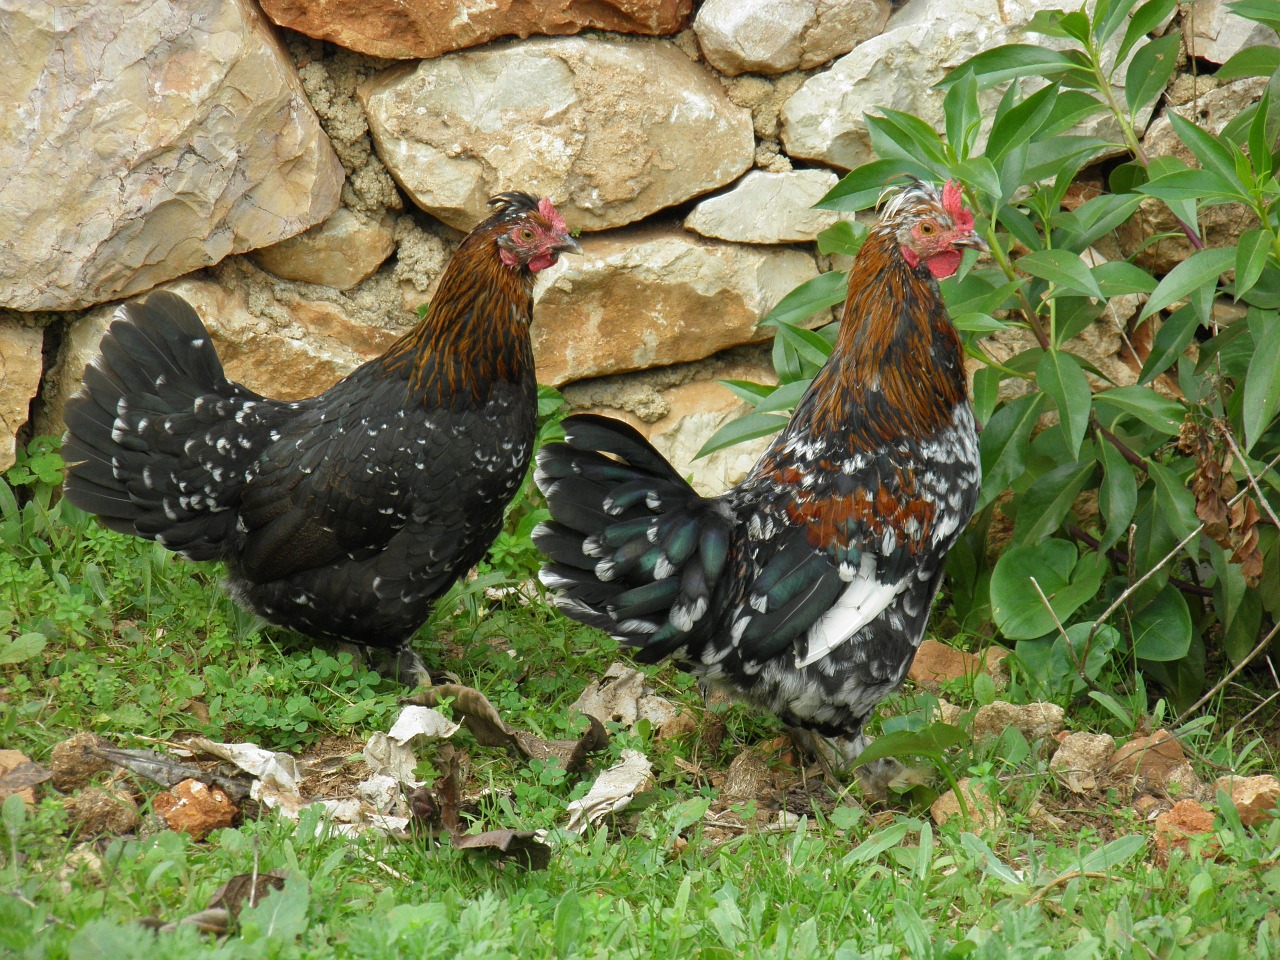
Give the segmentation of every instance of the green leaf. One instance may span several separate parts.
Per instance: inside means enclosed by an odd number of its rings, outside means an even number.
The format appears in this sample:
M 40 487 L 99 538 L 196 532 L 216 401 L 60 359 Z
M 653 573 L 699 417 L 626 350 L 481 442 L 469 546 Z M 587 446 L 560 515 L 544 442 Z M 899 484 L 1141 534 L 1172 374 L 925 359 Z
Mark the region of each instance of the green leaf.
M 1105 45 L 1123 23 L 1132 6 L 1132 0 L 1099 0 L 1094 9 L 1093 21 L 1093 37 L 1099 46 Z
M 1073 678 L 1095 680 L 1107 665 L 1122 639 L 1118 631 L 1107 625 L 1101 625 L 1095 633 L 1092 623 L 1077 623 L 1065 628 L 1065 637 L 1060 634 L 1054 639 L 1049 656 L 1049 664 L 1052 676 L 1063 681 Z
M 852 762 L 859 765 L 886 758 L 906 756 L 921 756 L 940 759 L 947 749 L 970 742 L 970 737 L 956 726 L 938 721 L 916 730 L 902 730 L 879 735 Z
M 845 300 L 847 284 L 847 273 L 833 270 L 813 278 L 799 285 L 780 300 L 761 322 L 766 323 L 798 323 Z
M 1179 590 L 1171 584 L 1167 584 L 1154 599 L 1132 617 L 1131 630 L 1134 642 L 1134 654 L 1141 659 L 1162 662 L 1178 660 L 1187 654 L 1192 641 L 1192 625 L 1190 613 L 1185 600 Z
M 1238 180 L 1234 157 L 1231 150 L 1214 136 L 1175 112 L 1169 111 L 1167 116 L 1176 134 L 1191 151 L 1204 169 L 1212 171 L 1227 181 L 1242 194 L 1247 194 L 1246 188 Z
M 1018 888 L 1026 888 L 1026 880 L 1019 876 L 1017 872 L 1001 861 L 990 847 L 980 838 L 974 834 L 966 832 L 960 835 L 961 844 L 970 854 L 973 860 L 981 863 L 984 872 L 1011 886 Z M 927 956 L 923 952 L 911 956 Z
M 1241 196 L 1233 181 L 1224 178 L 1212 170 L 1196 169 L 1179 169 L 1153 178 L 1148 182 L 1137 187 L 1138 192 L 1157 197 L 1172 205 L 1181 202 L 1193 202 L 1206 198 L 1217 198 L 1224 201 L 1237 199 Z M 1178 215 L 1182 216 L 1183 211 L 1175 210 Z
M 983 89 L 1019 77 L 1050 77 L 1077 67 L 1076 61 L 1065 54 L 1036 45 L 1024 44 L 1009 44 L 981 52 L 947 73 L 938 84 L 938 88 L 946 88 L 971 71 Z
M 1237 174 L 1242 181 L 1248 181 L 1258 177 L 1265 177 L 1275 172 L 1280 161 L 1280 156 L 1273 150 L 1280 128 L 1280 66 L 1278 66 L 1257 106 L 1248 128 L 1248 169 Z
M 1124 87 L 1127 106 L 1131 115 L 1135 115 L 1164 91 L 1177 64 L 1181 34 L 1175 30 L 1162 37 L 1152 40 L 1137 50 L 1127 68 Z M 1170 111 L 1170 117 L 1176 116 Z
M 1088 246 L 1129 219 L 1140 203 L 1142 198 L 1131 193 L 1118 194 L 1103 194 L 1087 201 L 1061 221 L 1062 238 L 1054 241 L 1059 246 L 1069 246 L 1078 250 Z
M 1068 352 L 1051 348 L 1043 356 L 1037 367 L 1037 385 L 1055 401 L 1059 414 L 1059 423 L 1056 429 L 1060 431 L 1067 451 L 1072 458 L 1077 457 L 1084 436 L 1088 426 L 1092 400 L 1091 389 L 1076 357 Z
M 1147 842 L 1145 837 L 1140 835 L 1126 835 L 1111 841 L 1084 857 L 1077 869 L 1082 873 L 1106 872 L 1129 861 L 1144 848 Z
M 947 141 L 959 158 L 967 158 L 982 119 L 978 98 L 978 86 L 976 78 L 970 73 L 956 79 L 944 96 L 943 111 Z
M 1174 268 L 1159 283 L 1139 317 L 1144 319 L 1180 299 L 1188 296 L 1202 286 L 1212 284 L 1216 288 L 1218 277 L 1234 265 L 1235 249 L 1229 248 L 1209 248 L 1200 250 Z
M 1236 265 L 1235 297 L 1241 297 L 1256 284 L 1267 262 L 1270 251 L 1271 236 L 1269 231 L 1261 229 L 1247 231 L 1241 236 L 1237 250 Z
M 934 176 L 933 171 L 922 165 L 897 159 L 877 159 L 850 171 L 814 206 L 821 209 L 857 212 L 875 205 L 888 184 L 896 178 L 908 173 L 928 180 Z
M 907 823 L 900 822 L 890 826 L 883 830 L 876 830 L 864 841 L 847 854 L 840 862 L 843 867 L 872 862 L 890 848 L 898 845 L 907 835 L 909 828 Z
M 756 405 L 755 413 L 768 413 L 791 410 L 799 401 L 812 382 L 805 380 L 801 380 L 779 385 L 766 397 L 761 399 Z
M 1013 537 L 1015 544 L 1033 545 L 1056 533 L 1070 511 L 1078 495 L 1093 474 L 1095 463 L 1090 460 L 1063 464 L 1041 476 L 1018 498 L 1018 510 Z
M 1044 400 L 1044 393 L 1034 393 L 1015 399 L 1001 406 L 989 420 L 980 437 L 983 482 L 978 509 L 989 503 L 1025 471 L 1030 442 L 1030 434 L 1036 423 Z
M 825 255 L 836 254 L 855 256 L 865 240 L 867 233 L 866 228 L 851 220 L 839 220 L 823 230 L 816 236 L 819 252 Z
M 1254 353 L 1250 361 L 1244 385 L 1244 399 L 1242 415 L 1246 453 L 1251 451 L 1271 422 L 1280 406 L 1280 318 L 1274 311 L 1264 311 L 1251 307 L 1248 314 L 1248 326 L 1254 342 Z
M 1105 296 L 1088 266 L 1077 253 L 1062 249 L 1036 250 L 1018 259 L 1015 265 L 1021 270 L 1066 288 L 1103 300 Z
M 719 450 L 745 441 L 772 434 L 783 428 L 788 421 L 786 417 L 769 414 L 756 414 L 752 413 L 739 418 L 726 424 L 714 433 L 697 453 L 696 458 L 701 458 Z
M 1134 474 L 1136 470 L 1110 442 L 1104 440 L 1099 443 L 1099 453 L 1104 469 L 1103 482 L 1099 491 L 1099 507 L 1106 522 L 1105 531 L 1098 549 L 1105 552 L 1126 536 L 1129 524 L 1133 517 L 1137 506 L 1137 482 Z
M 1185 537 L 1199 526 L 1199 521 L 1195 513 L 1195 500 L 1181 476 L 1171 468 L 1157 461 L 1149 460 L 1147 464 L 1148 475 L 1154 480 L 1157 505 L 1161 508 L 1163 517 L 1179 539 Z
M 0 636 L 0 665 L 14 664 L 24 662 L 38 656 L 46 646 L 48 641 L 44 634 L 37 632 L 27 632 L 12 638 Z
M 818 369 L 824 364 L 832 351 L 832 345 L 818 333 L 784 322 L 773 320 L 765 321 L 776 328 L 776 335 L 784 338 L 802 359 Z
M 1058 84 L 1052 84 L 1017 102 L 1019 86 L 1016 82 L 1010 87 L 997 110 L 986 148 L 986 155 L 994 161 L 998 161 L 1014 149 L 1031 139 L 1040 129 L 1052 114 L 1059 91 Z
M 719 383 L 739 398 L 754 405 L 774 392 L 778 387 L 774 385 L 758 383 L 753 381 L 739 380 L 720 380 Z
M 1186 412 L 1181 404 L 1163 397 L 1148 387 L 1128 386 L 1103 391 L 1094 395 L 1095 405 L 1111 408 L 1119 413 L 1132 416 L 1162 433 L 1175 436 L 1179 431 Z
M 1094 95 L 1084 90 L 1062 90 L 1054 102 L 1052 110 L 1034 140 L 1041 142 L 1046 142 L 1072 129 L 1085 120 L 1100 113 L 1108 112 L 1106 106 Z M 1059 154 L 1064 157 L 1068 156 L 1068 151 L 1062 150 Z M 1084 138 L 1069 138 L 1073 140 Z
M 1133 264 L 1123 260 L 1104 261 L 1091 269 L 1105 296 L 1111 298 L 1135 293 L 1150 294 L 1156 286 L 1156 282 L 1149 273 Z
M 884 154 L 890 151 L 881 148 L 893 145 L 907 158 L 912 158 L 921 163 L 930 163 L 943 167 L 947 161 L 941 138 L 933 128 L 915 115 L 880 106 L 878 115 L 865 114 L 865 123 L 877 152 Z
M 1173 12 L 1176 6 L 1177 0 L 1149 0 L 1134 12 L 1117 53 L 1116 62 L 1120 64 L 1139 40 L 1160 27 Z
M 997 562 L 992 574 L 990 590 L 993 618 L 1002 635 L 1011 640 L 1032 639 L 1046 635 L 1055 629 L 1054 614 L 1061 623 L 1098 591 L 1106 564 L 1106 558 L 1090 553 L 1078 562 L 1075 544 L 1059 539 L 1050 539 L 1033 546 L 1020 546 L 1007 550 Z M 1051 610 L 1046 608 L 1032 581 L 1033 577 L 1049 601 Z
M 998 399 L 999 387 L 1004 375 L 999 370 L 985 365 L 975 371 L 972 385 L 974 415 L 979 425 L 985 427 L 995 408 Z
M 1197 313 L 1189 306 L 1185 306 L 1168 317 L 1156 332 L 1149 355 L 1144 363 L 1137 384 L 1142 385 L 1149 383 L 1171 366 L 1184 351 L 1200 325 Z
M 1274 0 L 1235 0 L 1227 5 L 1235 15 L 1266 25 L 1280 33 L 1280 10 L 1275 5 Z
M 1257 45 L 1244 48 L 1233 55 L 1214 74 L 1215 78 L 1223 81 L 1255 76 L 1271 76 L 1280 66 L 1280 47 L 1264 45 Z

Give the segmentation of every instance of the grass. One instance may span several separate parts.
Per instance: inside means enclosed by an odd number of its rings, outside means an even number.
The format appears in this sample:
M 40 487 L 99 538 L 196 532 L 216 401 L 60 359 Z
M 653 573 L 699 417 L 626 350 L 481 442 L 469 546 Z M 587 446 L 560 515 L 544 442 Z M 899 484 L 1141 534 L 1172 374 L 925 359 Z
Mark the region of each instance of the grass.
M 480 745 L 463 733 L 453 743 L 467 758 L 470 786 L 494 788 L 479 814 L 484 828 L 550 829 L 550 868 L 530 872 L 427 840 L 337 836 L 313 809 L 295 824 L 264 810 L 202 841 L 146 824 L 136 837 L 83 837 L 70 830 L 62 796 L 45 784 L 31 809 L 14 796 L 5 802 L 0 837 L 0 956 L 52 958 L 276 957 L 765 958 L 1246 958 L 1280 956 L 1280 820 L 1247 830 L 1227 811 L 1189 854 L 1155 857 L 1148 824 L 1119 793 L 1078 799 L 1057 785 L 1047 770 L 1047 748 L 1011 732 L 990 745 L 951 745 L 931 761 L 949 774 L 998 782 L 1008 821 L 995 832 L 934 823 L 908 796 L 879 809 L 815 780 L 723 809 L 720 775 L 739 752 L 777 735 L 776 723 L 737 706 L 705 706 L 688 678 L 668 668 L 646 669 L 653 686 L 696 718 L 693 732 L 663 741 L 645 720 L 630 729 L 611 724 L 611 745 L 581 777 Z M 183 562 L 151 544 L 112 533 L 50 497 L 58 467 L 35 447 L 0 489 L 0 744 L 46 764 L 56 742 L 89 730 L 128 746 L 150 746 L 194 733 L 301 753 L 362 741 L 394 719 L 401 690 L 343 656 L 259 628 L 218 589 L 216 570 Z M 483 691 L 508 722 L 549 738 L 575 736 L 569 704 L 620 655 L 614 642 L 565 620 L 542 603 L 506 607 L 485 599 L 481 582 L 456 588 L 418 640 L 431 666 Z M 563 833 L 564 807 L 627 748 L 643 750 L 654 762 L 655 786 L 635 806 L 583 837 Z M 286 871 L 284 888 L 241 912 L 229 935 L 216 937 L 188 925 L 151 930 L 206 909 L 216 889 L 237 875 Z M 1266 745 L 1203 720 L 1186 735 L 1209 777 L 1214 764 L 1274 769 Z M 1132 696 L 1123 707 L 1087 699 L 1069 708 L 1070 727 L 1128 735 L 1142 722 Z M 885 704 L 882 731 L 909 736 L 926 728 L 934 698 L 916 690 Z M 968 708 L 993 696 L 981 681 L 945 691 Z M 1029 699 L 1033 683 L 1016 675 L 1002 699 Z M 430 780 L 440 757 L 426 755 L 419 773 Z M 144 809 L 160 787 L 138 781 Z M 795 815 L 779 823 L 772 808 L 779 802 Z M 1198 855 L 1202 844 L 1218 844 L 1217 856 Z

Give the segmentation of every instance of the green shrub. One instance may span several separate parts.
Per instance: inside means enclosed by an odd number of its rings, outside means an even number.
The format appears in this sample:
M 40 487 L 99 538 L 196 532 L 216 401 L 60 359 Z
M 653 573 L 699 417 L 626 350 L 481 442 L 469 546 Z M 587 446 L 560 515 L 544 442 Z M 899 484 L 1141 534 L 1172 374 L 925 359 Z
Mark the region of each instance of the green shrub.
M 1179 33 L 1149 38 L 1176 10 L 1175 0 L 1099 0 L 1092 11 L 1041 11 L 1031 28 L 1066 42 L 1067 50 L 1017 43 L 979 53 L 944 77 L 945 137 L 917 117 L 887 109 L 865 119 L 878 159 L 848 173 L 818 206 L 852 212 L 874 205 L 887 180 L 902 173 L 960 180 L 991 248 L 991 263 L 964 269 L 940 286 L 969 354 L 983 361 L 972 382 L 985 480 L 978 515 L 948 561 L 953 614 L 975 633 L 993 622 L 1030 677 L 1055 697 L 1068 697 L 1136 667 L 1165 686 L 1183 709 L 1202 692 L 1210 660 L 1241 664 L 1268 644 L 1280 615 L 1280 484 L 1275 467 L 1280 455 L 1280 151 L 1280 49 L 1247 48 L 1222 67 L 1219 77 L 1271 76 L 1264 96 L 1215 135 L 1170 112 L 1173 130 L 1200 163 L 1195 169 L 1172 157 L 1147 158 L 1137 137 L 1138 117 L 1160 97 L 1178 61 Z M 832 348 L 835 325 L 813 332 L 795 324 L 843 300 L 845 276 L 836 270 L 796 288 L 764 321 L 778 328 L 772 353 L 780 384 L 727 383 L 756 409 L 713 436 L 703 452 L 775 431 Z M 1138 294 L 1147 299 L 1138 319 L 1160 321 L 1136 384 L 1117 384 L 1069 349 L 1069 342 L 1101 315 L 1112 298 Z M 1099 262 L 1085 251 L 1130 218 L 1147 197 L 1165 203 L 1195 252 L 1161 279 L 1129 261 Z M 1235 247 L 1205 248 L 1197 222 L 1205 206 L 1242 203 L 1257 221 Z M 1082 167 L 1121 150 L 1128 160 L 1114 162 L 1105 192 L 1067 210 L 1062 203 Z M 1031 330 L 1036 345 L 999 364 L 984 353 L 981 337 L 1009 326 Z M 863 230 L 844 221 L 818 238 L 822 252 L 855 254 Z M 998 510 L 1013 520 L 1011 541 L 993 564 L 988 557 L 987 535 Z M 1280 30 L 1280 18 L 1270 0 L 1237 0 L 1234 12 Z M 1225 295 L 1246 309 L 1244 318 L 1226 326 L 1214 318 L 1214 302 Z M 987 130 L 979 92 L 1007 83 Z M 1073 133 L 1083 120 L 1108 120 L 1115 137 Z M 1181 400 L 1151 386 L 1164 373 L 1176 381 Z M 1024 385 L 1002 393 L 1006 380 Z

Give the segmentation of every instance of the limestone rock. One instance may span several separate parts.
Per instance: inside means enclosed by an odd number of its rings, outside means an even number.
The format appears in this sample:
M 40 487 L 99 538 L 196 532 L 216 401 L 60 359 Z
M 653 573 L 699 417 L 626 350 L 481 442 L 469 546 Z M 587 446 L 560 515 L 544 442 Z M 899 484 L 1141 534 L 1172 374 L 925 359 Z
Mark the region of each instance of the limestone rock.
M 164 817 L 170 829 L 190 834 L 194 840 L 201 840 L 214 830 L 231 826 L 239 811 L 233 801 L 219 787 L 207 785 L 200 781 L 190 779 L 180 782 L 168 792 L 157 795 L 152 802 L 153 809 Z
M 1200 0 L 1184 8 L 1184 35 L 1191 55 L 1220 65 L 1247 46 L 1278 44 L 1276 32 L 1263 25 L 1235 14 L 1227 7 L 1227 0 Z
M 0 0 L 6 19 L 6 46 L 18 52 L 0 79 L 0 219 L 0 304 L 24 311 L 83 307 L 138 292 L 236 253 L 277 242 L 327 218 L 338 205 L 343 170 L 325 138 L 280 45 L 251 0 L 191 0 L 67 5 L 46 0 L 18 0 Z
M 968 814 L 968 826 L 981 832 L 992 832 L 1002 827 L 1006 818 L 999 800 L 998 786 L 989 781 L 964 778 L 958 781 L 959 792 L 964 800 L 964 812 L 954 789 L 945 791 L 930 805 L 930 814 L 935 823 L 941 826 L 954 817 Z
M 70 827 L 82 836 L 117 835 L 134 832 L 140 824 L 140 814 L 136 803 L 132 797 L 120 791 L 89 787 L 64 801 Z
M 263 276 L 242 261 L 222 271 L 223 282 L 198 274 L 163 286 L 189 301 L 210 330 L 212 340 L 230 379 L 275 399 L 296 400 L 320 393 L 359 364 L 381 354 L 403 329 L 377 327 L 353 317 L 354 310 L 340 302 L 273 295 L 254 275 Z M 66 401 L 79 388 L 85 364 L 97 354 L 99 342 L 113 318 L 116 305 L 105 305 L 80 317 L 68 327 L 54 374 L 46 390 L 43 430 L 54 433 L 61 429 L 61 414 Z M 395 316 L 408 328 L 416 321 L 412 313 L 402 312 Z M 399 289 L 392 286 L 390 293 L 399 301 Z
M 250 257 L 257 265 L 279 277 L 346 290 L 370 277 L 395 250 L 393 220 L 389 213 L 373 220 L 341 207 L 334 215 L 324 222 L 296 236 L 256 251 Z
M 1219 778 L 1214 785 L 1215 791 L 1222 790 L 1230 796 L 1242 823 L 1246 826 L 1254 826 L 1277 816 L 1277 806 L 1280 802 L 1280 781 L 1274 775 L 1261 775 L 1250 777 L 1227 776 Z
M 807 170 L 778 173 L 752 170 L 728 191 L 698 203 L 685 221 L 685 227 L 703 236 L 736 242 L 766 244 L 811 241 L 817 234 L 840 219 L 840 214 L 812 208 L 838 181 L 837 175 L 829 171 Z
M 971 732 L 976 741 L 999 738 L 1007 728 L 1015 728 L 1029 741 L 1048 739 L 1064 729 L 1064 710 L 1060 705 L 1046 702 L 1036 702 L 1025 704 L 1014 704 L 1001 701 L 996 701 L 979 707 L 972 721 Z
M 1133 256 L 1136 263 L 1158 275 L 1167 273 L 1194 251 L 1173 215 L 1162 201 L 1149 197 L 1132 217 L 1118 231 L 1124 256 Z M 1216 135 L 1244 109 L 1261 98 L 1267 84 L 1267 78 L 1244 78 L 1210 90 L 1191 102 L 1170 108 L 1184 118 Z M 1199 222 L 1208 247 L 1235 246 L 1243 233 L 1258 226 L 1256 218 L 1243 204 L 1233 203 L 1202 207 Z M 1176 135 L 1166 115 L 1152 122 L 1143 139 L 1144 150 L 1150 158 L 1173 155 L 1194 167 L 1200 166 L 1191 152 Z M 1148 242 L 1153 236 L 1162 236 L 1158 241 Z
M 597 413 L 626 421 L 644 435 L 703 496 L 716 496 L 743 480 L 773 437 L 764 437 L 727 447 L 698 459 L 697 454 L 718 429 L 751 409 L 717 380 L 732 379 L 771 384 L 777 379 L 767 357 L 753 355 L 762 348 L 739 348 L 696 363 L 575 383 L 565 387 L 564 395 L 576 412 Z
M 658 224 L 592 238 L 584 244 L 584 256 L 563 258 L 557 268 L 545 272 L 536 287 L 532 336 L 540 382 L 558 386 L 571 380 L 700 359 L 731 346 L 766 339 L 769 331 L 756 329 L 758 321 L 794 286 L 817 275 L 816 263 L 810 254 L 787 248 L 752 247 L 700 240 L 677 228 Z
M 731 76 L 747 72 L 773 74 L 815 67 L 852 50 L 858 44 L 880 33 L 889 19 L 889 0 L 704 0 L 693 25 L 704 57 L 719 71 Z
M 811 76 L 783 107 L 783 142 L 789 156 L 810 159 L 849 169 L 874 159 L 862 115 L 884 107 L 916 114 L 938 130 L 943 129 L 942 94 L 933 87 L 949 69 L 978 53 L 1006 43 L 1025 42 L 1052 46 L 1059 41 L 1026 30 L 1033 16 L 1041 10 L 1062 8 L 1059 0 L 976 0 L 961 5 L 951 0 L 913 0 L 892 14 L 883 32 L 859 45 L 834 63 L 830 70 Z M 994 88 L 983 93 L 982 100 L 988 116 L 992 115 L 1001 94 Z
M 1050 769 L 1056 773 L 1070 790 L 1076 793 L 1088 793 L 1097 788 L 1099 778 L 1105 776 L 1109 771 L 1110 760 L 1115 750 L 1115 739 L 1109 735 L 1078 732 L 1066 736 L 1049 762 Z
M 545 39 L 468 51 L 386 71 L 363 85 L 360 91 L 377 149 L 390 172 L 418 205 L 455 228 L 467 230 L 486 215 L 488 198 L 499 191 L 516 187 L 553 198 L 569 225 L 593 231 L 626 224 L 730 182 L 751 166 L 754 149 L 750 112 L 731 103 L 713 76 L 665 41 L 610 42 L 584 38 Z M 638 79 L 643 78 L 643 96 L 636 95 Z
M 43 331 L 38 328 L 19 323 L 17 316 L 0 311 L 0 472 L 9 469 L 15 462 L 17 432 L 28 422 L 31 402 L 39 390 L 42 368 Z M 0 220 L 5 214 L 0 210 Z M 0 262 L 0 272 L 5 268 Z M 0 240 L 0 251 L 4 241 Z
M 357 4 L 336 0 L 261 0 L 265 13 L 281 26 L 367 54 L 388 59 L 432 58 L 460 49 L 480 45 L 502 36 L 567 35 L 591 28 L 631 34 L 664 35 L 680 30 L 691 12 L 692 0 L 488 0 L 460 4 L 452 0 L 372 0 Z

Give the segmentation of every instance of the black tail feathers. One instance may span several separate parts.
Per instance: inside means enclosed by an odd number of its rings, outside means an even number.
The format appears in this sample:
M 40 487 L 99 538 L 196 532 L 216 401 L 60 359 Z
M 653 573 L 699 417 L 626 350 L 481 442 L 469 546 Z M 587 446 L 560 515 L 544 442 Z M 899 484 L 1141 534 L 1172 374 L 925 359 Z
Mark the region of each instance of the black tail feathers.
M 534 542 L 550 561 L 542 569 L 542 582 L 556 594 L 556 604 L 570 617 L 603 630 L 638 648 L 641 660 L 654 661 L 673 653 L 709 627 L 714 615 L 716 588 L 727 558 L 732 517 L 719 501 L 702 499 L 639 433 L 624 423 L 599 416 L 579 415 L 565 419 L 566 442 L 542 448 L 534 478 L 547 500 L 553 520 L 535 529 Z
M 66 404 L 63 456 L 68 465 L 63 492 L 73 504 L 99 517 L 106 527 L 156 540 L 197 560 L 222 557 L 222 544 L 235 527 L 235 511 L 227 508 L 239 489 L 235 471 L 242 475 L 247 448 L 237 442 L 237 415 L 263 399 L 228 380 L 203 324 L 188 302 L 169 292 L 154 292 L 143 301 L 122 305 L 101 344 L 100 355 L 86 367 L 83 388 Z

